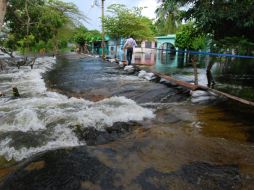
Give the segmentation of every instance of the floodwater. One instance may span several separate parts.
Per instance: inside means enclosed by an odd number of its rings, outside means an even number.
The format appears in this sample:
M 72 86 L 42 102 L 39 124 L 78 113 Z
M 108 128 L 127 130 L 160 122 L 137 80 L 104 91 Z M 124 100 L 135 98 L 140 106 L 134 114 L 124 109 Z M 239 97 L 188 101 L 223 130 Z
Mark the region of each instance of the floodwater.
M 0 180 L 0 189 L 59 189 L 63 190 L 96 189 L 168 189 L 176 190 L 197 189 L 226 189 L 252 189 L 254 185 L 254 130 L 253 109 L 224 100 L 203 104 L 192 104 L 188 95 L 183 89 L 170 87 L 157 83 L 138 78 L 136 74 L 128 74 L 117 65 L 103 62 L 97 57 L 83 57 L 73 54 L 58 59 L 56 64 L 52 63 L 37 64 L 33 70 L 24 67 L 19 70 L 12 68 L 0 74 L 0 87 L 6 94 L 5 98 L 0 99 Z M 112 141 L 91 146 L 87 146 L 85 140 L 80 138 L 72 126 L 80 126 L 81 130 L 90 127 L 102 131 L 118 122 L 129 123 L 133 128 Z M 22 97 L 18 99 L 10 99 L 12 85 L 18 86 Z
M 254 59 L 246 58 L 222 57 L 199 55 L 195 55 L 197 58 L 198 75 L 198 79 L 199 84 L 207 86 L 206 68 L 209 63 L 213 65 L 211 69 L 214 78 L 216 83 L 214 87 L 215 89 L 240 97 L 254 102 Z M 172 76 L 177 79 L 182 80 L 189 82 L 194 82 L 193 68 L 192 63 L 188 63 L 185 56 L 181 54 L 172 54 L 160 51 L 150 50 L 148 48 L 147 53 L 136 53 L 133 60 L 136 64 L 143 65 L 144 69 L 148 69 L 149 70 L 167 74 Z

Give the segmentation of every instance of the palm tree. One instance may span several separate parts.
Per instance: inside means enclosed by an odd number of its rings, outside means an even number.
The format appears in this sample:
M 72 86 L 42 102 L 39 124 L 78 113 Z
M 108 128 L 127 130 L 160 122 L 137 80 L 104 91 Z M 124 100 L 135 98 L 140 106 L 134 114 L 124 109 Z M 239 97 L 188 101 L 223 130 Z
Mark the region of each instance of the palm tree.
M 173 0 L 160 0 L 160 2 L 162 2 L 159 8 L 157 8 L 155 12 L 157 16 L 157 19 L 156 24 L 158 27 L 158 29 L 159 33 L 164 34 L 174 34 L 179 26 L 181 22 L 180 16 L 181 12 L 179 8 L 180 8 L 180 4 Z

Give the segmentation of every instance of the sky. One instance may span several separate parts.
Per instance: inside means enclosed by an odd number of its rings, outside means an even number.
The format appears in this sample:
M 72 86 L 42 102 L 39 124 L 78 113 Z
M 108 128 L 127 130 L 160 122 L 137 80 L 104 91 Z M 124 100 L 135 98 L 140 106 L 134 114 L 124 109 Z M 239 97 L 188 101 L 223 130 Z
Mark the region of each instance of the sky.
M 87 28 L 90 29 L 94 29 L 101 30 L 101 23 L 100 19 L 101 13 L 101 8 L 96 6 L 92 7 L 94 0 L 63 0 L 66 2 L 71 2 L 77 5 L 77 6 L 81 11 L 81 12 L 89 18 L 87 23 L 84 23 Z M 105 0 L 105 14 L 107 14 L 106 12 L 106 8 L 110 5 L 115 3 L 119 4 L 123 4 L 127 6 L 128 8 L 137 7 L 147 7 L 145 8 L 144 8 L 142 14 L 147 17 L 152 19 L 156 17 L 155 16 L 154 12 L 158 5 L 157 0 Z M 98 0 L 99 3 L 101 3 L 101 0 Z

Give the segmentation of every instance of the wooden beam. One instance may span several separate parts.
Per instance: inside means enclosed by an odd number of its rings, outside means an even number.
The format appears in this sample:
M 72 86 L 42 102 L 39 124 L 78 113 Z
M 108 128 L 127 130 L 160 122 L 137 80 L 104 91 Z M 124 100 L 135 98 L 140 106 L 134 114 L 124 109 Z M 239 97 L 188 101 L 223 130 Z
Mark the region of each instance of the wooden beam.
M 153 73 L 158 76 L 159 76 L 159 77 L 167 80 L 174 84 L 185 87 L 186 88 L 190 89 L 194 91 L 200 88 L 200 86 L 193 84 L 183 81 L 177 80 L 169 76 L 158 73 Z
M 189 89 L 194 91 L 196 90 L 200 90 L 209 91 L 214 93 L 220 96 L 223 96 L 235 101 L 239 102 L 246 105 L 253 106 L 254 106 L 254 102 L 240 98 L 241 97 L 234 96 L 227 93 L 222 92 L 218 90 L 212 89 L 205 86 L 192 84 L 184 81 L 177 80 L 169 76 L 158 73 L 153 73 L 156 75 L 171 82 L 172 83 L 177 85 L 182 86 Z
M 232 100 L 245 104 L 250 106 L 254 106 L 254 102 L 243 99 L 236 96 L 231 95 L 220 91 L 214 89 L 208 88 L 208 91 L 210 91 L 214 93 L 219 95 L 224 96 Z

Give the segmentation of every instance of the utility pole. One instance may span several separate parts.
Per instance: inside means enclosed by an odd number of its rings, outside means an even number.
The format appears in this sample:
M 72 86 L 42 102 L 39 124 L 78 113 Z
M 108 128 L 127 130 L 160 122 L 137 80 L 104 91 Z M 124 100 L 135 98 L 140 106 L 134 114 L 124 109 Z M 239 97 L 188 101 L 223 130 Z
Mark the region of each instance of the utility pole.
M 105 42 L 104 37 L 105 39 L 104 26 L 104 21 L 103 23 L 104 19 L 104 1 L 106 0 L 101 0 L 102 5 L 101 9 L 102 7 L 102 45 L 101 43 L 102 49 L 102 58 L 105 59 L 105 54 L 104 50 L 105 46 Z
M 6 10 L 7 4 L 7 0 L 0 0 L 0 30 L 1 32 L 4 22 L 4 21 Z

